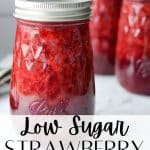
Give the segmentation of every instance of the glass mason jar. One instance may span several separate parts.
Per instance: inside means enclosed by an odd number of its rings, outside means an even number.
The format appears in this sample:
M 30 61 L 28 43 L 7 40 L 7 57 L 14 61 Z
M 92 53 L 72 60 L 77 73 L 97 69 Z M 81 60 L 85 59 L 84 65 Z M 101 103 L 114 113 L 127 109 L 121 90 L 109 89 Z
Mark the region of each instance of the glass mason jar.
M 95 102 L 94 99 L 95 91 L 93 67 L 93 55 L 90 43 L 89 28 L 90 4 L 90 0 L 60 0 L 62 1 L 48 0 L 43 1 L 36 0 L 28 1 L 20 0 L 16 0 L 16 5 L 15 16 L 17 20 L 16 38 L 15 42 L 13 62 L 13 69 L 11 79 L 10 101 L 11 109 L 13 114 L 30 115 L 72 115 L 76 114 L 83 115 L 92 115 L 94 112 L 94 106 Z
M 150 95 L 150 0 L 124 0 L 121 16 L 118 42 L 117 51 L 117 75 L 121 85 L 130 91 L 139 94 Z
M 92 10 L 93 8 L 92 17 L 90 23 L 90 27 L 92 43 L 92 46 L 94 54 L 94 65 L 95 73 L 100 74 L 113 74 L 115 69 L 115 55 L 117 38 L 118 30 L 118 23 L 120 15 L 121 6 L 122 4 L 122 0 L 93 0 L 93 5 Z

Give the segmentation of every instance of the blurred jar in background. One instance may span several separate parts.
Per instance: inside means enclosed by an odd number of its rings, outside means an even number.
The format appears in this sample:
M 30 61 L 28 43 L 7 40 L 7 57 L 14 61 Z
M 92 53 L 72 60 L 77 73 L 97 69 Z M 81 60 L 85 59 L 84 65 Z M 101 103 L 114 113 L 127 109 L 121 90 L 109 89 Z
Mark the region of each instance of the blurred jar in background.
M 115 55 L 117 38 L 118 26 L 118 22 L 120 15 L 120 11 L 122 3 L 122 0 L 93 0 L 92 11 L 93 11 L 91 20 L 90 25 L 91 36 L 93 52 L 94 52 L 94 63 L 95 73 L 100 74 L 113 74 L 115 69 L 114 70 L 115 60 Z
M 117 51 L 117 72 L 118 78 L 123 87 L 124 87 L 130 91 L 135 93 L 142 94 L 146 94 L 150 95 L 150 0 L 124 0 L 121 16 L 118 42 Z

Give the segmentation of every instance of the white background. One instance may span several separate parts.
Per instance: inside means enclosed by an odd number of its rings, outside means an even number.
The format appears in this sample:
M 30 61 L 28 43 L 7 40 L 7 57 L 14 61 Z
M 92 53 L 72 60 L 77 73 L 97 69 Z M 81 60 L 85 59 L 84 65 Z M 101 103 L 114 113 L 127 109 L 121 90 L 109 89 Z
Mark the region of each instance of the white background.
M 6 55 L 7 54 L 11 52 L 12 52 L 14 39 L 15 27 L 15 19 L 13 17 L 14 4 L 14 0 L 0 0 L 0 59 Z

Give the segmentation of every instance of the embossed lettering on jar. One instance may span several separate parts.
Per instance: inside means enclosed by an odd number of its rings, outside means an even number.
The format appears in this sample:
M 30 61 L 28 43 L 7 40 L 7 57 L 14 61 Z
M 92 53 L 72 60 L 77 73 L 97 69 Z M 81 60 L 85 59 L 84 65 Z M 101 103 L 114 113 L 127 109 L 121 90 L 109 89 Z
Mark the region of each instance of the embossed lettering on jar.
M 121 16 L 118 42 L 117 51 L 117 75 L 121 85 L 130 91 L 136 93 L 141 94 L 150 95 L 150 1 L 148 0 L 124 0 Z
M 95 94 L 93 66 L 92 64 L 93 58 L 90 42 L 89 33 L 89 26 L 90 4 L 89 0 L 79 1 L 72 0 L 72 5 L 68 5 L 69 0 L 67 2 L 66 0 L 59 2 L 52 0 L 43 1 L 25 2 L 24 14 L 16 9 L 15 15 L 17 18 L 17 23 L 16 38 L 14 52 L 13 68 L 11 82 L 10 101 L 12 113 L 16 114 L 47 115 L 72 115 L 77 114 L 86 115 L 94 113 L 94 96 Z M 16 0 L 16 8 L 22 9 L 24 1 L 20 0 Z M 33 6 L 34 16 L 33 18 L 32 14 L 25 15 Z M 49 14 L 47 15 L 37 13 L 39 9 Z M 76 11 L 76 16 L 72 14 L 72 10 Z M 47 8 L 43 7 L 45 2 L 47 7 Z M 55 9 L 51 8 L 55 5 Z M 26 6 L 30 5 L 30 7 Z M 59 10 L 59 12 L 55 11 Z
M 95 73 L 100 74 L 112 74 L 114 73 L 115 65 L 115 55 L 117 38 L 118 30 L 118 23 L 120 15 L 120 11 L 122 4 L 122 0 L 93 0 L 93 10 L 92 17 L 90 23 L 90 29 L 92 42 L 92 46 L 94 54 L 94 65 Z

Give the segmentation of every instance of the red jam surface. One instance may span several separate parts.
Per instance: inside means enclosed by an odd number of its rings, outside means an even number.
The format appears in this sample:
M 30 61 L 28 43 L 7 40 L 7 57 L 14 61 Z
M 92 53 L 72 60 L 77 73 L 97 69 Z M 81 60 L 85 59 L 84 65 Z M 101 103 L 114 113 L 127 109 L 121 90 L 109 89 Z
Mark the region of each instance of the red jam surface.
M 123 86 L 124 87 L 130 91 L 135 93 L 142 94 L 150 95 L 150 1 L 148 2 L 144 1 L 140 2 L 140 0 L 136 1 L 125 0 L 123 6 L 120 23 L 120 27 L 117 50 L 117 72 L 118 78 L 120 82 Z
M 73 22 L 67 23 L 41 23 L 18 20 L 16 35 L 16 39 L 14 51 L 14 58 L 12 75 L 11 82 L 10 102 L 12 111 L 12 113 L 16 114 L 35 115 L 72 115 L 76 114 L 87 115 L 92 115 L 94 112 L 94 96 L 95 92 L 94 85 L 93 60 L 92 50 L 90 45 L 89 30 L 88 21 Z
M 118 21 L 120 16 L 120 12 L 122 1 L 123 0 L 93 0 L 93 15 L 90 24 L 91 36 L 92 40 L 92 44 L 94 55 L 94 65 L 95 73 L 100 74 L 112 74 L 114 73 L 115 57 L 116 44 L 117 40 L 118 26 Z

